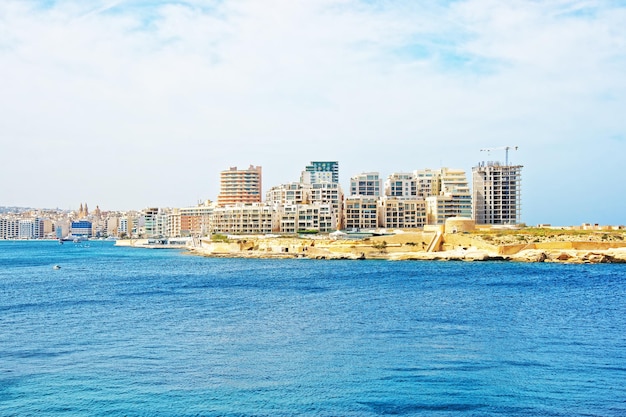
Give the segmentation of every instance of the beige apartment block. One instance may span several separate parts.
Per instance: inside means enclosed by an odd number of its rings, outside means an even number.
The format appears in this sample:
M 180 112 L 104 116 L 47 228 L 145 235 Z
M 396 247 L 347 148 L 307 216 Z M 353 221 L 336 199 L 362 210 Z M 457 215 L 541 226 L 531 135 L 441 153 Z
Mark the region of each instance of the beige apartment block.
M 275 210 L 272 206 L 263 204 L 238 204 L 238 205 L 223 207 L 216 207 L 211 216 L 211 229 L 212 233 L 237 234 L 268 234 L 277 231 L 278 227 L 274 227 Z
M 271 204 L 280 204 L 284 205 L 291 204 L 308 204 L 311 200 L 312 185 L 296 182 L 291 182 L 293 183 L 284 184 L 272 187 L 266 194 L 266 203 Z
M 344 220 L 344 228 L 348 230 L 372 230 L 378 228 L 378 197 L 372 196 L 365 196 L 358 195 L 347 197 L 345 201 Z
M 389 229 L 399 229 L 422 228 L 426 223 L 426 203 L 424 199 L 411 199 L 386 197 L 379 200 L 379 223 L 381 227 Z

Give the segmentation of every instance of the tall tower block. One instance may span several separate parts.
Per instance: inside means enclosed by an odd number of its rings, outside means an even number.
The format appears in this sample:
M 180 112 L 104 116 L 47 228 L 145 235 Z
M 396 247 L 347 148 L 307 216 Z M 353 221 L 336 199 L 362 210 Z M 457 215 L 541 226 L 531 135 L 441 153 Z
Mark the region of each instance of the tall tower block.
M 221 207 L 228 205 L 262 203 L 262 170 L 261 166 L 255 166 L 251 165 L 247 170 L 238 170 L 237 167 L 233 167 L 220 173 L 220 192 L 217 199 L 217 205 Z
M 498 162 L 480 162 L 477 166 L 472 168 L 473 176 L 473 218 L 477 224 L 504 225 L 511 225 L 521 223 L 521 175 L 522 165 L 511 165 Z

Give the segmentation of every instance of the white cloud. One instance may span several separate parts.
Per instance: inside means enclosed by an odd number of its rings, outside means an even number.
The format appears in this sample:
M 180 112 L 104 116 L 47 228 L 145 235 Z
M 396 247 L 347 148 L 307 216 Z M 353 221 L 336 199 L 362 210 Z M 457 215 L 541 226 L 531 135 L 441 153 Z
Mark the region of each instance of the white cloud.
M 526 166 L 524 217 L 530 222 L 591 222 L 570 209 L 582 188 L 592 198 L 606 198 L 604 190 L 618 188 L 618 160 L 624 141 L 626 125 L 621 115 L 626 101 L 626 58 L 625 7 L 611 2 L 474 0 L 450 2 L 361 2 L 352 0 L 266 1 L 115 1 L 85 2 L 66 0 L 46 4 L 37 1 L 5 0 L 0 5 L 0 107 L 4 152 L 17 155 L 0 168 L 1 178 L 14 178 L 0 195 L 0 203 L 64 207 L 87 199 L 105 208 L 136 208 L 149 205 L 185 205 L 216 196 L 219 171 L 233 165 L 263 164 L 266 186 L 297 179 L 301 168 L 312 159 L 339 159 L 343 180 L 360 171 L 379 170 L 383 174 L 444 164 L 467 169 L 484 157 L 478 150 L 488 146 L 520 145 L 514 160 Z M 602 190 L 595 191 L 597 181 L 580 174 L 580 162 L 587 160 L 613 169 Z M 617 197 L 604 213 L 605 222 L 622 222 Z M 91 174 L 77 176 L 51 166 L 84 165 Z M 560 182 L 558 188 L 545 186 L 547 180 Z

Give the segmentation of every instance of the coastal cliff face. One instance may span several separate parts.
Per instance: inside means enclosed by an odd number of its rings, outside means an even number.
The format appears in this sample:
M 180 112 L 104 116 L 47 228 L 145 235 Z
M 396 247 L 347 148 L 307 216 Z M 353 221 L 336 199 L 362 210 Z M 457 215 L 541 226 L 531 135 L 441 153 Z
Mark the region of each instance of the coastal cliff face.
M 206 238 L 200 240 L 200 244 L 188 249 L 193 253 L 205 256 L 219 257 L 341 259 L 434 260 L 485 261 L 493 260 L 527 262 L 607 263 L 626 263 L 626 237 L 623 231 L 607 233 L 569 233 L 537 231 L 533 229 L 528 231 L 524 230 L 486 233 L 480 232 L 457 234 L 442 234 L 427 231 L 398 233 L 393 235 L 379 236 L 358 240 L 333 240 L 329 238 L 282 238 L 244 237 L 216 242 Z

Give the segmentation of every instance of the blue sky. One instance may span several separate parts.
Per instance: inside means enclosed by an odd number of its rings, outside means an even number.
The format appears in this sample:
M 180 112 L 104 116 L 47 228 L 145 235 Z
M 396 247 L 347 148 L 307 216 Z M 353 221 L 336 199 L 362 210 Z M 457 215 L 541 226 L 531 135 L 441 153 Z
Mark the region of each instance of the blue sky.
M 82 202 L 112 210 L 186 206 L 217 197 L 219 172 L 232 166 L 262 165 L 265 187 L 297 180 L 301 171 L 310 160 L 338 160 L 344 189 L 351 175 L 376 170 L 382 175 L 443 166 L 465 169 L 470 178 L 472 166 L 485 159 L 504 160 L 504 151 L 480 152 L 488 147 L 519 146 L 508 159 L 523 166 L 523 218 L 527 223 L 578 224 L 582 223 L 625 224 L 622 168 L 626 153 L 626 3 L 614 1 L 407 1 L 302 0 L 298 1 L 155 1 L 143 0 L 59 1 L 3 0 L 0 4 L 0 124 L 4 159 L 0 167 L 0 205 L 75 208 Z

